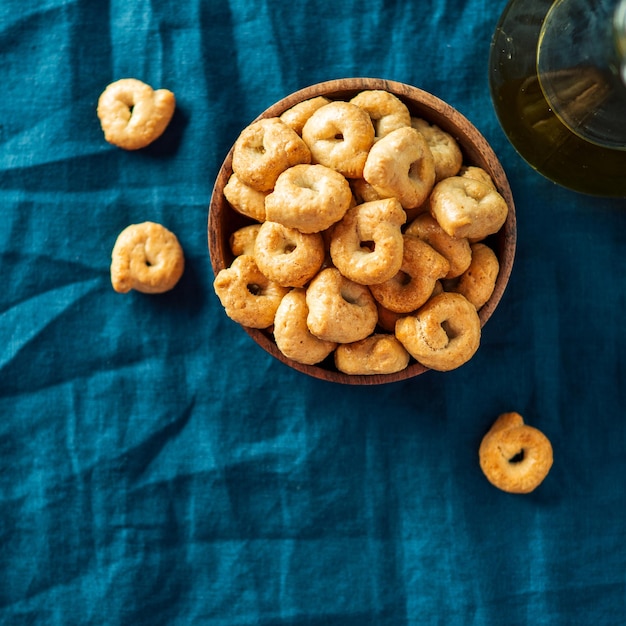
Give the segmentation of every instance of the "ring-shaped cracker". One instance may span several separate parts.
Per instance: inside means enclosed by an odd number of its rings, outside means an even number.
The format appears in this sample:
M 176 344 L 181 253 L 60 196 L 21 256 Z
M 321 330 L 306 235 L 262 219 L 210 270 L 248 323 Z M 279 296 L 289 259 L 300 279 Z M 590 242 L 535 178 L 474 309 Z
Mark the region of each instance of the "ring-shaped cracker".
M 245 254 L 254 255 L 254 249 L 255 241 L 259 231 L 261 224 L 252 224 L 238 229 L 232 233 L 229 239 L 229 244 L 231 251 L 234 256 L 239 256 Z
M 176 104 L 174 93 L 166 89 L 155 90 L 150 86 L 137 79 L 126 77 L 108 85 L 98 99 L 97 112 L 106 141 L 126 150 L 137 150 L 145 147 L 162 135 L 172 118 Z
M 310 149 L 313 163 L 319 163 L 337 171 L 348 178 L 361 178 L 368 153 L 374 142 L 374 128 L 370 118 L 366 111 L 351 103 L 342 101 L 334 101 L 317 109 L 306 122 L 302 130 L 302 137 Z
M 281 121 L 301 135 L 303 127 L 306 122 L 316 110 L 331 102 L 329 99 L 323 96 L 318 96 L 298 103 L 287 110 L 280 115 Z
M 290 228 L 275 222 L 266 221 L 261 225 L 255 240 L 254 251 L 254 257 L 258 267 L 266 277 L 284 287 L 302 287 L 311 280 L 320 269 L 325 258 L 324 242 L 321 233 L 314 233 L 306 234 L 294 228 Z
M 161 224 L 150 222 L 129 225 L 119 234 L 113 248 L 110 271 L 112 286 L 116 292 L 125 293 L 133 289 L 140 292 L 150 294 L 162 293 L 171 290 L 178 282 L 184 272 L 184 256 L 182 248 L 176 236 Z
M 414 128 L 408 126 L 394 130 L 375 143 L 369 152 L 363 172 L 363 177 L 383 196 L 397 198 L 405 209 L 413 209 L 421 206 L 427 198 L 435 182 L 435 168 L 433 156 L 424 137 Z
M 407 107 L 398 97 L 391 93 L 383 90 L 365 90 L 353 97 L 350 101 L 366 111 L 372 120 L 375 132 L 375 141 L 377 141 L 391 132 L 399 128 L 411 125 L 411 116 Z
M 374 299 L 366 286 L 358 284 L 346 278 L 335 268 L 329 267 L 319 272 L 306 289 L 306 301 L 309 311 L 307 318 L 307 326 L 314 335 L 324 340 L 339 343 L 349 343 L 363 339 L 371 334 L 375 330 L 377 319 L 377 311 Z
M 471 245 L 472 258 L 469 267 L 454 283 L 450 290 L 464 295 L 478 310 L 488 301 L 494 290 L 499 270 L 499 261 L 494 251 L 484 243 L 475 243 Z
M 396 324 L 395 334 L 411 355 L 419 362 L 425 366 L 438 371 L 449 371 L 466 363 L 475 353 L 479 347 L 481 332 L 480 320 L 474 306 L 463 295 L 445 292 L 431 298 L 415 314 L 399 319 Z
M 268 279 L 258 268 L 252 255 L 242 255 L 235 258 L 230 267 L 220 270 L 214 281 L 214 289 L 227 315 L 234 321 L 248 327 L 262 329 L 270 327 L 273 323 L 275 314 L 281 300 L 289 290 Z
M 448 235 L 459 238 L 481 239 L 500 230 L 507 218 L 508 208 L 506 201 L 495 189 L 484 182 L 469 177 L 455 176 L 443 180 L 436 184 L 430 196 L 430 210 L 433 216 Z
M 335 350 L 334 359 L 337 369 L 344 373 L 352 375 L 371 375 L 396 373 L 405 369 L 409 363 L 410 355 L 393 334 L 375 333 L 359 341 L 347 344 L 339 344 Z
M 405 228 L 405 234 L 421 239 L 429 244 L 448 260 L 450 267 L 446 279 L 456 278 L 466 271 L 472 261 L 472 252 L 468 239 L 452 237 L 445 232 L 430 213 L 421 213 Z
M 280 174 L 291 166 L 302 163 L 310 163 L 311 159 L 310 151 L 299 135 L 277 117 L 258 120 L 252 123 L 241 132 L 234 144 L 232 156 L 232 168 L 242 182 L 259 191 L 269 191 L 274 187 L 276 180 Z
M 336 343 L 320 339 L 312 334 L 307 325 L 308 307 L 306 303 L 306 295 L 304 289 L 296 288 L 284 296 L 276 312 L 273 332 L 277 347 L 284 356 L 300 363 L 312 365 L 321 362 L 336 348 Z
M 370 285 L 370 290 L 375 299 L 385 308 L 396 313 L 411 313 L 423 305 L 431 296 L 438 281 L 448 273 L 449 267 L 448 261 L 431 246 L 420 239 L 405 235 L 404 240 L 403 258 L 401 268 L 397 274 L 383 283 Z
M 445 178 L 456 175 L 462 166 L 463 162 L 463 156 L 459 145 L 452 135 L 444 131 L 436 125 L 432 124 L 421 118 L 412 117 L 411 125 L 423 135 L 427 142 L 433 156 L 435 167 L 435 181 L 437 182 Z
M 296 228 L 304 233 L 313 233 L 325 230 L 344 216 L 352 201 L 352 193 L 349 183 L 343 175 L 332 169 L 319 164 L 301 164 L 289 168 L 278 177 L 274 189 L 265 200 L 266 219 L 289 227 Z
M 398 201 L 394 197 L 357 205 L 349 209 L 343 219 L 334 226 L 330 246 L 330 254 L 333 262 L 342 274 L 351 280 L 364 285 L 370 285 L 384 282 L 390 279 L 401 269 L 403 251 L 403 240 L 401 228 L 406 219 L 406 215 Z
M 223 193 L 226 199 L 235 211 L 252 219 L 258 222 L 262 222 L 266 220 L 265 201 L 268 192 L 259 191 L 244 183 L 234 172 L 230 177 L 223 189 Z
M 479 449 L 479 461 L 481 469 L 491 484 L 505 492 L 523 494 L 530 493 L 541 484 L 551 469 L 553 462 L 553 450 L 549 439 L 539 430 L 525 424 L 521 414 L 514 412 L 501 414 L 481 441 Z

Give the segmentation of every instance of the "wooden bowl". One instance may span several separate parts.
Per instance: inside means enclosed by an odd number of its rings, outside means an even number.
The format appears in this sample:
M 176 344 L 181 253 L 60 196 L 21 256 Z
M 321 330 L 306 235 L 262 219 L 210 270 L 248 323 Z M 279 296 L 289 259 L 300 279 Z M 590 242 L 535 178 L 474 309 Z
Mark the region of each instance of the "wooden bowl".
M 482 327 L 488 321 L 499 303 L 508 282 L 513 265 L 516 243 L 516 222 L 515 209 L 511 191 L 506 175 L 497 157 L 483 136 L 465 117 L 452 107 L 436 97 L 418 88 L 389 80 L 366 78 L 350 78 L 327 81 L 307 87 L 291 94 L 271 106 L 255 119 L 276 117 L 297 103 L 321 95 L 331 99 L 348 100 L 361 91 L 375 89 L 388 91 L 400 98 L 408 107 L 412 115 L 423 118 L 455 137 L 463 152 L 464 164 L 481 167 L 490 174 L 499 192 L 507 202 L 509 209 L 507 220 L 501 230 L 487 241 L 497 254 L 500 264 L 500 270 L 492 296 L 479 312 Z M 220 169 L 215 183 L 209 208 L 208 225 L 208 238 L 211 261 L 215 275 L 232 263 L 233 257 L 229 245 L 229 237 L 235 230 L 252 222 L 232 209 L 223 194 L 223 189 L 232 173 L 232 147 Z M 246 327 L 242 327 L 264 350 L 290 367 L 315 378 L 344 384 L 367 385 L 387 383 L 407 379 L 426 372 L 427 368 L 412 359 L 407 368 L 398 373 L 382 375 L 350 375 L 340 372 L 335 368 L 332 355 L 318 365 L 305 365 L 286 358 L 278 349 L 274 341 L 271 329 L 260 330 Z

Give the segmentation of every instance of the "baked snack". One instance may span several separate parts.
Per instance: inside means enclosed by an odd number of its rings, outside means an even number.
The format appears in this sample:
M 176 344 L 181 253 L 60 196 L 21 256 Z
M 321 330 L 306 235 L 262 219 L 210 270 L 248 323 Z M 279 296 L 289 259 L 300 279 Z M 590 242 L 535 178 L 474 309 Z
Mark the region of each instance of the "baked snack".
M 466 238 L 456 238 L 447 234 L 430 213 L 421 213 L 405 229 L 405 234 L 421 239 L 430 245 L 438 252 L 446 258 L 449 264 L 449 271 L 445 278 L 449 279 L 459 276 L 468 268 L 472 258 L 470 243 Z
M 430 196 L 430 211 L 445 232 L 455 238 L 465 238 L 480 239 L 497 232 L 505 222 L 508 212 L 508 207 L 505 200 L 495 189 L 484 182 L 469 177 L 455 176 L 443 180 L 436 184 Z
M 310 365 L 317 364 L 326 358 L 335 348 L 337 344 L 334 342 L 322 340 L 311 333 L 307 325 L 308 309 L 306 302 L 306 295 L 303 289 L 297 288 L 292 290 L 283 297 L 275 315 L 273 332 L 277 347 L 283 355 L 297 362 Z
M 433 156 L 424 137 L 412 127 L 406 126 L 397 129 L 384 136 L 373 145 L 367 156 L 362 176 L 382 197 L 396 197 L 405 209 L 413 209 L 421 206 L 429 195 L 435 182 L 435 169 Z
M 213 283 L 214 289 L 227 315 L 234 321 L 248 327 L 262 329 L 270 327 L 273 323 L 275 314 L 282 299 L 290 290 L 268 279 L 258 268 L 253 256 L 244 254 L 235 258 L 230 267 L 221 270 L 217 275 Z
M 172 289 L 182 276 L 184 269 L 184 257 L 183 250 L 176 236 L 169 230 L 160 224 L 152 222 L 145 222 L 129 225 L 119 234 L 112 250 L 110 272 L 113 289 L 121 294 L 133 290 L 149 294 L 163 293 Z
M 488 185 L 494 189 L 496 188 L 490 175 L 483 169 L 477 166 L 467 165 L 469 166 L 462 166 L 458 172 L 458 176 L 465 178 L 469 178 L 480 181 Z
M 280 120 L 295 131 L 301 136 L 302 130 L 306 122 L 317 109 L 331 102 L 329 99 L 323 96 L 317 96 L 305 101 L 299 102 L 284 112 L 279 117 Z
M 145 147 L 162 135 L 172 118 L 176 104 L 174 93 L 166 89 L 155 90 L 144 82 L 134 78 L 124 78 L 116 81 L 108 85 L 99 97 L 97 108 L 97 113 L 106 141 L 126 150 L 137 150 Z
M 480 320 L 474 306 L 460 294 L 444 292 L 432 298 L 415 313 L 397 321 L 395 331 L 396 336 L 412 356 L 422 365 L 438 371 L 449 371 L 466 363 L 476 352 L 480 343 L 481 329 Z
M 235 211 L 252 219 L 258 222 L 263 222 L 266 218 L 265 200 L 268 193 L 267 191 L 260 191 L 244 183 L 236 174 L 232 174 L 223 189 L 224 196 Z
M 398 201 L 394 197 L 355 206 L 349 209 L 341 221 L 334 226 L 330 245 L 330 254 L 333 262 L 342 274 L 351 280 L 364 285 L 370 285 L 390 280 L 401 268 L 403 252 L 403 240 L 401 228 L 407 217 Z
M 499 489 L 510 493 L 523 494 L 530 493 L 542 483 L 553 465 L 553 450 L 549 439 L 539 430 L 525 424 L 522 416 L 516 412 L 509 412 L 500 415 L 482 440 L 479 449 L 479 461 L 481 469 L 489 482 Z
M 488 301 L 494 290 L 499 271 L 499 261 L 494 251 L 487 245 L 479 242 L 471 245 L 472 259 L 467 269 L 449 289 L 465 296 L 478 310 Z
M 322 270 L 311 282 L 306 291 L 306 301 L 309 311 L 307 318 L 307 326 L 315 336 L 325 340 L 338 343 L 349 343 L 363 339 L 371 334 L 375 330 L 377 319 L 377 311 L 374 299 L 366 286 L 358 284 L 346 278 L 335 268 L 330 267 Z
M 403 255 L 401 267 L 397 274 L 383 283 L 370 285 L 370 290 L 375 299 L 385 308 L 398 313 L 410 313 L 422 306 L 431 296 L 438 281 L 449 272 L 449 262 L 432 247 L 427 243 L 415 237 L 404 235 Z
M 349 183 L 343 175 L 328 167 L 318 164 L 301 164 L 289 168 L 278 176 L 273 190 L 265 200 L 266 219 L 297 229 L 305 233 L 319 232 L 328 228 L 343 217 L 352 202 L 352 194 Z
M 421 118 L 413 117 L 411 120 L 411 126 L 420 132 L 426 140 L 433 156 L 435 168 L 435 181 L 437 182 L 445 178 L 456 175 L 459 171 L 463 162 L 463 156 L 460 148 L 456 140 L 448 133 L 444 131 L 436 125 L 432 124 Z
M 354 104 L 342 101 L 333 101 L 316 110 L 306 122 L 302 130 L 302 137 L 311 151 L 313 163 L 319 163 L 337 171 L 348 178 L 357 178 L 362 177 L 365 163 L 369 151 L 374 141 L 375 131 L 370 118 L 366 111 Z
M 265 192 L 272 190 L 279 175 L 293 165 L 311 162 L 311 153 L 306 145 L 295 131 L 281 121 L 278 117 L 257 120 L 252 123 L 241 132 L 234 144 L 232 158 L 232 169 L 242 182 L 259 191 Z
M 339 344 L 335 350 L 334 359 L 337 369 L 344 373 L 352 375 L 364 375 L 389 374 L 401 371 L 407 367 L 410 357 L 408 353 L 394 335 L 383 333 L 375 333 L 357 342 L 345 344 Z
M 229 244 L 231 251 L 234 256 L 238 256 L 245 254 L 254 255 L 254 246 L 261 224 L 252 224 L 238 229 L 232 233 L 229 239 Z
M 317 274 L 325 258 L 325 252 L 323 239 L 320 233 L 304 233 L 294 228 L 290 228 L 274 222 L 265 221 L 261 226 L 255 240 L 254 251 L 254 257 L 259 269 L 266 277 L 284 287 L 302 287 L 306 284 Z
M 391 132 L 399 128 L 411 125 L 411 116 L 407 107 L 398 97 L 391 93 L 383 90 L 364 90 L 359 93 L 350 100 L 351 104 L 355 104 L 367 112 L 373 124 L 375 132 L 375 141 L 377 141 Z

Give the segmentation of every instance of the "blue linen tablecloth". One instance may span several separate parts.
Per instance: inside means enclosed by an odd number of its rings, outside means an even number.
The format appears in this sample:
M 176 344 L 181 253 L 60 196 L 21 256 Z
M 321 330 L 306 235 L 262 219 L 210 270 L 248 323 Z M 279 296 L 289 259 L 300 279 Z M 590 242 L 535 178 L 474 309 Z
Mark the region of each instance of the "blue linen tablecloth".
M 489 99 L 487 63 L 491 35 L 506 2 L 482 0 L 335 2 L 119 0 L 3 0 L 0 9 L 0 273 L 0 624 L 114 624 L 242 626 L 489 625 L 616 625 L 626 623 L 626 427 L 625 412 L 626 202 L 579 196 L 545 180 L 521 160 L 500 130 Z M 518 240 L 516 263 L 502 303 L 484 329 L 480 351 L 468 364 L 450 373 L 429 372 L 406 382 L 370 387 L 340 386 L 304 376 L 270 357 L 225 315 L 213 290 L 206 230 L 208 203 L 219 166 L 239 131 L 274 101 L 314 82 L 352 76 L 369 76 L 405 82 L 436 94 L 471 119 L 493 146 L 509 176 L 517 208 Z M 500 412 L 519 411 L 553 441 L 555 463 L 544 483 L 529 496 L 507 494 L 489 485 L 478 466 L 479 441 Z M 110 253 L 118 233 L 129 224 L 149 220 L 163 223 L 179 236 L 188 264 L 179 286 L 165 295 L 116 294 L 109 283 Z M 105 143 L 95 111 L 98 96 L 110 81 L 131 76 L 176 92 L 177 112 L 164 137 L 144 150 L 129 153 Z

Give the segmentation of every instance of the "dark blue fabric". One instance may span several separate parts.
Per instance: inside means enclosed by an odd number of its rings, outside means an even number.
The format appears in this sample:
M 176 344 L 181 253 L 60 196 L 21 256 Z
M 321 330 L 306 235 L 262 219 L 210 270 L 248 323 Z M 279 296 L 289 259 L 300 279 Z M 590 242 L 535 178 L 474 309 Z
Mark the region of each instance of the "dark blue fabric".
M 490 39 L 504 0 L 341 1 L 205 0 L 3 0 L 0 9 L 0 270 L 0 624 L 140 624 L 233 626 L 620 625 L 626 618 L 626 459 L 625 335 L 626 203 L 578 196 L 543 180 L 516 155 L 497 124 L 488 93 L 487 66 Z M 518 253 L 511 280 L 501 304 L 485 328 L 479 353 L 465 366 L 447 374 L 429 372 L 413 380 L 382 387 L 337 386 L 307 377 L 272 359 L 225 315 L 213 291 L 206 230 L 208 204 L 218 167 L 239 131 L 271 103 L 310 83 L 350 76 L 372 76 L 410 83 L 443 98 L 472 120 L 491 142 L 509 175 L 518 211 Z M 556 462 L 545 482 L 529 496 L 510 496 L 489 485 L 478 467 L 477 445 L 497 414 L 517 410 L 552 440 Z M 159 221 L 178 234 L 188 261 L 183 279 L 172 292 L 159 296 L 114 293 L 109 280 L 110 253 L 118 233 L 129 223 Z M 151 147 L 131 154 L 105 143 L 95 112 L 98 95 L 110 81 L 129 76 L 175 91 L 179 106 L 168 132 Z

